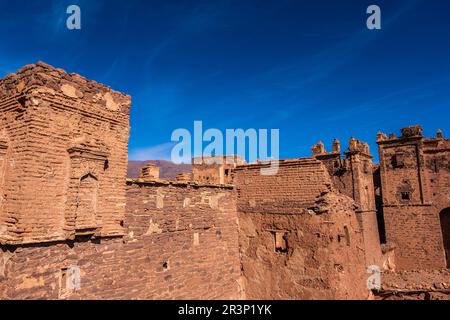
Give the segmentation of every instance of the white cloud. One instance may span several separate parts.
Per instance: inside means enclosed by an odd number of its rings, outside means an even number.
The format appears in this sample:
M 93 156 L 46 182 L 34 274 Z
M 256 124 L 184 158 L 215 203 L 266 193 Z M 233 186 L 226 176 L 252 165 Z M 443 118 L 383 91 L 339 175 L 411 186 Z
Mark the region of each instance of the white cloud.
M 172 142 L 168 142 L 170 143 L 166 143 L 145 148 L 138 148 L 130 151 L 129 158 L 131 160 L 137 160 L 141 161 L 146 160 L 166 160 L 170 161 L 171 157 L 171 152 L 176 143 Z

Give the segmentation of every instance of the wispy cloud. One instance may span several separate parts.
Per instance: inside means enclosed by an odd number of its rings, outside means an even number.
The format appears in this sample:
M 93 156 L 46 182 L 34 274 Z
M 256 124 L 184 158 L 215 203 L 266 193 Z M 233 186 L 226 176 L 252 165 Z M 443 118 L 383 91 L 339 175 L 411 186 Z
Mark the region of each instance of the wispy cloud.
M 138 148 L 131 150 L 129 156 L 130 160 L 137 160 L 141 161 L 146 160 L 171 160 L 171 151 L 175 144 L 174 142 L 169 142 L 171 143 L 166 143 L 145 148 Z

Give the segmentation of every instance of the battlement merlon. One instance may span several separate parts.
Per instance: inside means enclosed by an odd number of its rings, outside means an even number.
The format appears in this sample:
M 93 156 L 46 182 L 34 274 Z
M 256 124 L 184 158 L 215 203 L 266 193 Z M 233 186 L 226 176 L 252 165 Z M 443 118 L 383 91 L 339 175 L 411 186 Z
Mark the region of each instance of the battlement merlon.
M 84 112 L 107 118 L 115 122 L 123 122 L 128 120 L 130 110 L 131 100 L 130 96 L 113 90 L 109 87 L 95 81 L 89 80 L 75 73 L 70 74 L 65 71 L 42 62 L 28 65 L 19 70 L 17 73 L 11 74 L 0 80 L 0 110 L 8 110 L 21 105 L 16 103 L 10 103 L 21 99 L 22 108 L 28 106 L 27 99 L 32 106 L 37 106 L 43 101 L 50 103 L 56 99 L 61 103 L 61 107 L 74 108 L 78 108 Z
M 339 140 L 335 138 L 332 145 L 332 152 L 327 152 L 322 141 L 320 141 L 312 147 L 312 153 L 313 157 L 323 160 L 331 158 L 340 158 L 341 152 L 341 146 Z M 345 154 L 347 158 L 352 155 L 357 154 L 361 154 L 369 158 L 372 158 L 372 155 L 370 153 L 370 149 L 368 144 L 362 141 L 356 139 L 352 137 L 349 142 L 349 146 Z
M 440 129 L 438 129 L 435 137 L 426 138 L 423 134 L 423 128 L 419 125 L 415 125 L 400 129 L 401 135 L 397 138 L 394 133 L 390 133 L 389 137 L 384 133 L 380 131 L 377 135 L 377 139 L 376 141 L 378 145 L 396 145 L 405 143 L 421 141 L 422 139 L 425 144 L 430 144 L 437 143 L 441 145 L 443 144 L 447 145 L 449 143 L 450 139 L 444 137 L 444 132 Z
M 378 132 L 376 140 L 378 144 L 386 143 L 397 142 L 400 140 L 408 140 L 412 139 L 414 140 L 423 138 L 423 130 L 421 126 L 419 125 L 415 125 L 406 127 L 400 129 L 401 135 L 397 138 L 394 133 L 390 133 L 388 137 L 384 132 Z
M 143 179 L 157 180 L 160 179 L 160 168 L 154 164 L 150 163 L 151 164 L 148 164 L 141 169 L 141 173 L 140 178 Z

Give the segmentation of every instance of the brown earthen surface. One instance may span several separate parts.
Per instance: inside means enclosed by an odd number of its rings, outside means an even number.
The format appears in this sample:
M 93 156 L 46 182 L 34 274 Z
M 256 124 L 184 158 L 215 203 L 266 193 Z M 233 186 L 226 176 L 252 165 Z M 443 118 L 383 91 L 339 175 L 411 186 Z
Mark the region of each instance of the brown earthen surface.
M 400 137 L 378 134 L 380 164 L 374 167 L 368 144 L 352 138 L 342 158 L 340 143 L 336 138 L 329 153 L 321 142 L 314 146 L 312 158 L 281 160 L 276 175 L 261 175 L 262 163 L 246 165 L 234 155 L 231 162 L 214 163 L 214 157 L 192 162 L 192 173 L 177 171 L 167 181 L 160 173 L 158 163 L 146 166 L 137 180 L 126 180 L 130 97 L 97 83 L 42 63 L 23 67 L 18 73 L 0 80 L 0 299 L 361 299 L 371 297 L 367 284 L 367 266 L 382 271 L 382 287 L 373 291 L 379 299 L 447 299 L 449 290 L 450 240 L 450 143 L 439 130 L 435 138 L 424 138 L 420 126 L 404 128 Z
M 77 235 L 90 234 L 98 236 L 114 236 L 123 234 L 122 226 L 125 213 L 125 191 L 122 186 L 126 177 L 130 97 L 114 91 L 107 87 L 74 74 L 70 74 L 42 63 L 25 67 L 16 74 L 11 75 L 0 81 L 0 138 L 3 146 L 0 155 L 2 159 L 0 217 L 0 244 L 29 244 L 72 239 Z
M 396 266 L 398 270 L 440 269 L 449 267 L 447 263 L 448 251 L 448 215 L 450 204 L 450 140 L 441 137 L 435 138 L 424 138 L 420 127 L 416 126 L 403 129 L 402 136 L 387 138 L 382 133 L 378 137 L 383 211 L 387 243 L 396 247 Z
M 182 299 L 239 299 L 242 293 L 239 283 L 239 252 L 234 193 L 229 188 L 209 187 L 191 187 L 186 184 L 137 183 L 129 181 L 127 185 L 127 210 L 125 226 L 126 234 L 124 238 L 107 238 L 92 240 L 80 238 L 73 242 L 50 243 L 43 245 L 32 245 L 21 247 L 3 247 L 0 256 L 0 298 L 5 299 Z M 63 280 L 64 271 L 71 266 L 79 266 L 81 273 L 81 283 L 80 290 L 69 290 Z
M 238 167 L 235 181 L 238 192 L 238 206 L 240 230 L 241 259 L 246 297 L 252 299 L 365 299 L 370 295 L 366 285 L 364 245 L 362 234 L 355 210 L 356 206 L 353 200 L 344 195 L 337 195 L 332 192 L 329 175 L 321 162 L 313 159 L 299 159 L 282 162 L 277 176 L 260 176 L 260 165 Z

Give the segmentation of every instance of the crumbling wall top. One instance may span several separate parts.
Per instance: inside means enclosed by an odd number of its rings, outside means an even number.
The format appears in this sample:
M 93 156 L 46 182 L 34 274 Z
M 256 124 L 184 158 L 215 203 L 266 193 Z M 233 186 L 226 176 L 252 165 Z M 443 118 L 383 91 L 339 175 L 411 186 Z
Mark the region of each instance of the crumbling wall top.
M 281 167 L 292 166 L 298 166 L 317 165 L 322 163 L 318 160 L 314 158 L 295 158 L 293 159 L 279 159 L 277 164 Z M 269 162 L 257 162 L 259 163 L 244 164 L 240 165 L 235 168 L 235 171 L 244 170 L 260 170 L 258 169 L 269 167 L 273 165 Z
M 335 138 L 332 144 L 332 152 L 327 152 L 322 141 L 320 141 L 312 147 L 312 151 L 313 157 L 323 160 L 329 158 L 334 158 L 340 156 L 341 150 L 341 146 L 339 140 Z M 350 155 L 356 153 L 360 153 L 365 155 L 370 156 L 370 149 L 368 144 L 362 141 L 356 139 L 352 137 L 349 142 L 349 146 L 345 154 Z
M 191 181 L 192 179 L 192 174 L 187 172 L 182 172 L 176 176 L 176 181 L 178 182 L 182 182 L 187 183 Z
M 419 125 L 413 125 L 415 126 L 404 127 L 406 128 L 401 128 L 401 132 L 402 134 L 401 138 L 418 137 L 422 137 L 423 135 L 423 130 L 421 126 Z
M 60 94 L 69 99 L 102 105 L 107 110 L 113 112 L 120 112 L 128 115 L 131 102 L 131 96 L 113 90 L 109 87 L 95 81 L 89 80 L 75 73 L 70 74 L 62 69 L 54 67 L 42 62 L 35 63 L 25 66 L 16 73 L 11 74 L 0 80 L 0 100 L 11 96 L 15 96 L 32 90 L 36 93 L 44 93 L 53 95 Z
M 140 178 L 143 179 L 149 179 L 158 180 L 160 177 L 160 168 L 154 164 L 150 163 L 149 163 L 141 169 L 141 173 Z

